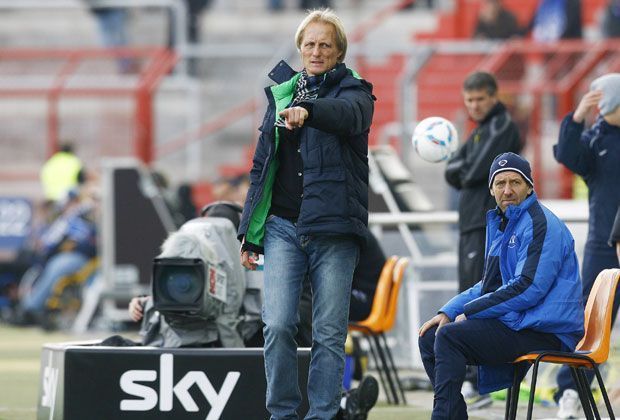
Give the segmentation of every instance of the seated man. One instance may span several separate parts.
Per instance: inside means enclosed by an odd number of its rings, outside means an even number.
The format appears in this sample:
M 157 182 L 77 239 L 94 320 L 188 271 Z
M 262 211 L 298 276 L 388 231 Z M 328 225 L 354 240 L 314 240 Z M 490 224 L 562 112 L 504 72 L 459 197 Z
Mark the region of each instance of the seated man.
M 69 276 L 76 276 L 85 268 L 82 281 L 86 282 L 97 266 L 97 244 L 96 203 L 91 197 L 83 195 L 81 191 L 74 189 L 69 192 L 62 204 L 62 213 L 41 232 L 41 236 L 37 240 L 37 259 L 42 261 L 40 273 L 33 278 L 33 283 L 28 287 L 24 287 L 25 291 L 17 308 L 13 321 L 18 324 L 25 325 L 33 323 L 40 323 L 44 328 L 53 329 L 57 327 L 53 319 L 49 315 L 48 300 L 52 297 L 55 287 L 65 278 Z
M 551 350 L 572 351 L 584 333 L 584 312 L 577 258 L 574 249 L 574 241 L 565 224 L 539 202 L 534 191 L 529 162 L 514 153 L 503 153 L 494 159 L 489 176 L 490 193 L 496 199 L 497 209 L 487 212 L 485 263 L 483 278 L 471 288 L 456 296 L 440 309 L 438 314 L 422 325 L 419 332 L 419 345 L 425 369 L 433 385 L 435 394 L 432 419 L 467 419 L 467 412 L 461 389 L 467 365 L 479 365 L 479 387 L 481 394 L 512 386 L 513 359 L 530 351 Z M 523 376 L 529 363 L 522 366 Z

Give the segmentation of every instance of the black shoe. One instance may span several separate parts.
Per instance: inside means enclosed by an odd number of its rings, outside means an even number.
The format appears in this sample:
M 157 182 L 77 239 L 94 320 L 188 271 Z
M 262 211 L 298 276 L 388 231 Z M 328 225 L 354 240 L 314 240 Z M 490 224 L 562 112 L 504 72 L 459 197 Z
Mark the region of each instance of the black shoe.
M 9 315 L 6 319 L 8 323 L 14 326 L 24 327 L 37 325 L 37 320 L 34 314 L 28 311 L 26 311 L 18 307 Z
M 348 420 L 366 420 L 368 412 L 374 407 L 378 397 L 379 388 L 377 380 L 373 376 L 367 375 L 361 381 L 358 388 L 352 390 L 347 397 L 346 404 L 346 414 Z

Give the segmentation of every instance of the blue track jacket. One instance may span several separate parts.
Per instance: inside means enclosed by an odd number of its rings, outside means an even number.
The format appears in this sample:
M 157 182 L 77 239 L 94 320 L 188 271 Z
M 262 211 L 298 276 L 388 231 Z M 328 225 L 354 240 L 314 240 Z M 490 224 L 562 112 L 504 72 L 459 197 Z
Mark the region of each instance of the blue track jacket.
M 566 350 L 572 351 L 584 333 L 584 308 L 582 298 L 582 289 L 577 258 L 574 249 L 574 240 L 566 225 L 538 201 L 537 194 L 533 193 L 517 206 L 509 206 L 506 211 L 508 222 L 503 232 L 499 228 L 502 220 L 497 209 L 487 212 L 487 225 L 485 259 L 485 273 L 481 281 L 452 299 L 439 310 L 453 320 L 463 312 L 468 319 L 498 319 L 511 329 L 516 331 L 528 329 L 555 334 L 562 342 Z M 486 393 L 511 386 L 513 369 L 511 364 L 496 366 L 479 366 L 479 393 Z

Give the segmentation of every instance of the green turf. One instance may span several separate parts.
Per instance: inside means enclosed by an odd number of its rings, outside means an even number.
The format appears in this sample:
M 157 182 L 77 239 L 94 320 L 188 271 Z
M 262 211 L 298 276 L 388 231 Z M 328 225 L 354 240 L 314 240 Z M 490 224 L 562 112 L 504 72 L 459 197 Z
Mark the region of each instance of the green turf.
M 0 420 L 30 420 L 36 418 L 36 412 L 41 348 L 44 343 L 69 341 L 73 339 L 65 334 L 53 333 L 45 333 L 39 329 L 33 328 L 16 328 L 0 324 Z
M 59 333 L 46 333 L 36 328 L 14 328 L 0 323 L 0 420 L 31 420 L 36 418 L 40 362 L 40 353 L 43 344 L 48 343 L 74 341 L 78 338 Z M 384 403 L 379 403 L 369 414 L 369 420 L 427 420 L 430 416 L 429 410 L 411 406 L 389 406 Z

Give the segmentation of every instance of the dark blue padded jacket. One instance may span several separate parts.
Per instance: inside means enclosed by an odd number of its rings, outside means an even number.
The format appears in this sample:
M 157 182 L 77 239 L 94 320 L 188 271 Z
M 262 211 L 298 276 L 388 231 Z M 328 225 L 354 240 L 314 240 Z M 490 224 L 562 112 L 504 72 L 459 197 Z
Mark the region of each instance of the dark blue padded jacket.
M 620 204 L 620 127 L 608 124 L 601 116 L 592 127 L 584 131 L 584 124 L 574 122 L 572 113 L 564 118 L 561 125 L 558 144 L 554 146 L 554 153 L 556 160 L 578 175 L 582 176 L 588 187 L 589 201 L 589 222 L 588 237 L 586 245 L 589 249 L 596 251 L 613 252 L 610 248 L 608 242 L 616 213 Z
M 318 93 L 318 98 L 300 103 L 309 110 L 309 116 L 304 125 L 299 131 L 303 166 L 303 197 L 297 224 L 297 234 L 302 235 L 352 235 L 365 242 L 368 218 L 368 136 L 374 109 L 374 98 L 371 84 L 359 78 L 357 74 L 341 63 L 327 73 Z M 269 103 L 263 120 L 250 174 L 250 184 L 238 233 L 240 239 L 245 238 L 245 248 L 262 254 L 265 221 L 269 213 L 273 184 L 278 165 L 277 152 L 280 139 L 275 124 L 278 113 L 290 104 L 300 73 L 296 72 L 282 60 L 269 74 L 270 78 L 279 84 L 265 88 Z

